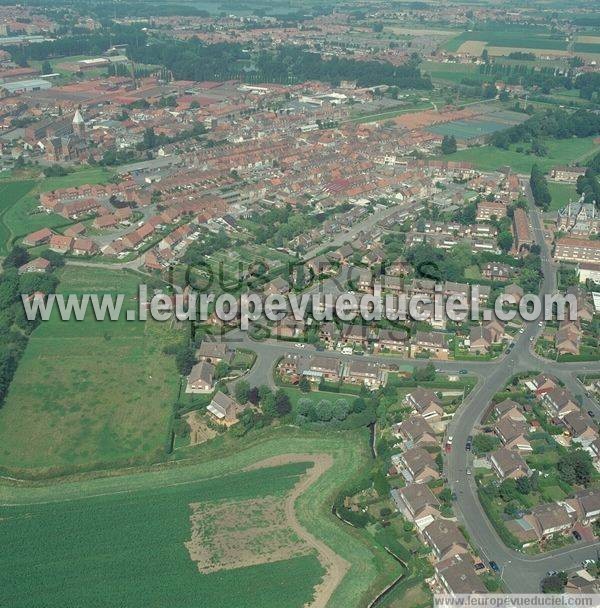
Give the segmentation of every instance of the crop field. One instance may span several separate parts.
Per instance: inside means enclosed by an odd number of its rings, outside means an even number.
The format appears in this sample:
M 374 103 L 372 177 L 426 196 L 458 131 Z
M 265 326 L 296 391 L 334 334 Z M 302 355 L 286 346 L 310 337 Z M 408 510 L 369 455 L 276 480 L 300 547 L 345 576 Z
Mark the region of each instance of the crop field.
M 33 469 L 87 467 L 140 457 L 155 457 L 163 450 L 171 404 L 176 394 L 178 378 L 173 359 L 163 354 L 162 347 L 180 338 L 167 324 L 126 320 L 97 322 L 89 313 L 84 321 L 62 321 L 54 312 L 50 320 L 42 323 L 33 333 L 15 375 L 4 405 L 0 409 L 0 468 L 31 473 Z M 63 293 L 125 293 L 124 308 L 136 307 L 137 278 L 128 272 L 67 266 L 63 269 L 59 289 Z
M 526 116 L 515 112 L 507 111 L 493 112 L 484 117 L 479 117 L 471 119 L 454 121 L 430 127 L 428 130 L 439 135 L 453 135 L 460 140 L 468 140 L 488 135 L 500 130 L 506 129 L 525 120 Z
M 466 31 L 448 41 L 444 48 L 452 53 L 458 51 L 464 43 L 471 41 L 478 41 L 486 43 L 490 47 L 504 47 L 507 55 L 512 49 L 520 48 L 559 51 L 567 51 L 567 43 L 563 35 L 553 35 L 544 31 L 538 31 L 534 28 L 510 28 L 505 30 L 484 30 Z
M 519 152 L 515 149 L 519 146 L 513 146 L 508 150 L 487 146 L 474 147 L 459 151 L 444 158 L 471 162 L 478 168 L 484 170 L 495 170 L 501 166 L 507 165 L 519 173 L 529 173 L 533 164 L 538 164 L 542 170 L 547 171 L 554 166 L 583 161 L 598 150 L 598 145 L 594 143 L 594 138 L 576 138 L 561 140 L 545 140 L 544 144 L 548 150 L 548 156 L 540 157 L 525 153 L 526 145 L 523 145 L 524 150 Z
M 479 73 L 477 66 L 469 64 L 446 63 L 438 62 L 427 62 L 422 64 L 422 70 L 426 73 L 430 75 L 433 80 L 441 80 L 457 84 L 461 82 L 465 78 L 482 82 L 489 80 L 489 76 L 486 76 Z
M 307 461 L 321 454 L 330 454 L 332 465 L 297 497 L 293 508 L 300 525 L 349 562 L 350 569 L 330 599 L 333 606 L 358 607 L 366 590 L 380 589 L 397 574 L 397 566 L 383 550 L 376 547 L 360 531 L 346 526 L 331 514 L 331 503 L 341 486 L 349 483 L 368 462 L 366 434 L 338 434 L 333 439 L 284 428 L 269 432 L 223 457 L 223 449 L 201 452 L 211 460 L 120 476 L 84 479 L 43 486 L 3 486 L 0 519 L 4 550 L 0 559 L 0 605 L 22 608 L 45 606 L 125 606 L 129 608 L 169 605 L 227 607 L 301 608 L 310 598 L 325 573 L 315 551 L 305 551 L 294 557 L 253 566 L 223 568 L 203 574 L 186 547 L 192 535 L 194 507 L 222 513 L 223 505 L 257 504 L 269 497 L 284 499 L 310 465 Z M 247 466 L 274 458 L 282 458 L 278 465 L 242 471 Z M 218 518 L 210 534 L 226 545 L 227 533 L 220 536 Z M 286 454 L 297 454 L 296 462 L 286 464 Z M 197 448 L 189 448 L 189 454 L 200 454 Z M 239 536 L 244 525 L 233 529 Z

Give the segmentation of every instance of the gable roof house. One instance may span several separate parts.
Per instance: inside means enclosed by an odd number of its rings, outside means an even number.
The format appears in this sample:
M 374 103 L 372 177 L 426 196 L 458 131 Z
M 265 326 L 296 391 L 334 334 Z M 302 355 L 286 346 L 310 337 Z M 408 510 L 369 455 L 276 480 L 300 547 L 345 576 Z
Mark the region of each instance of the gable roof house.
M 487 593 L 487 589 L 484 584 L 481 578 L 474 572 L 471 561 L 468 559 L 463 560 L 460 555 L 456 555 L 451 559 L 442 561 L 435 565 L 435 578 L 447 593 L 452 595 L 461 594 L 482 594 Z
M 532 384 L 535 390 L 536 396 L 540 397 L 558 387 L 558 383 L 554 377 L 544 374 L 540 374 L 532 380 Z
M 527 464 L 517 451 L 502 447 L 489 454 L 488 457 L 496 474 L 503 480 L 509 478 L 515 479 L 522 476 L 529 476 L 531 472 Z
M 421 415 L 426 420 L 430 422 L 437 422 L 441 420 L 444 414 L 440 400 L 433 390 L 418 387 L 405 396 L 405 402 L 407 406 L 412 407 L 412 411 Z
M 564 416 L 563 421 L 564 426 L 570 433 L 573 443 L 580 444 L 582 448 L 587 448 L 598 436 L 593 420 L 587 413 L 579 410 L 568 413 Z
M 445 560 L 459 554 L 469 553 L 469 546 L 466 539 L 455 522 L 442 519 L 437 519 L 427 526 L 423 531 L 423 537 L 425 541 L 431 548 L 434 554 L 439 561 Z
M 557 533 L 565 531 L 571 527 L 574 522 L 574 515 L 568 511 L 565 503 L 546 503 L 535 506 L 532 510 L 530 515 L 525 515 L 524 519 L 533 525 L 540 539 L 550 537 Z
M 578 406 L 574 401 L 570 393 L 566 390 L 560 387 L 556 387 L 556 388 L 545 393 L 542 398 L 542 402 L 551 416 L 561 419 L 565 417 L 567 414 L 579 410 Z
M 507 398 L 495 405 L 493 410 L 500 420 L 501 419 L 506 418 L 517 421 L 525 421 L 525 417 L 520 409 L 520 405 L 511 399 Z
M 214 342 L 205 340 L 201 342 L 196 354 L 198 361 L 205 361 L 209 363 L 215 364 L 222 361 L 229 362 L 231 359 L 231 354 L 227 348 L 227 344 L 222 342 Z
M 430 353 L 436 359 L 444 360 L 449 357 L 448 335 L 440 332 L 428 332 L 418 330 L 413 339 L 411 345 L 411 356 L 415 356 L 424 352 Z
M 414 523 L 421 531 L 435 520 L 440 517 L 440 502 L 426 484 L 411 484 L 399 489 L 393 489 L 391 492 L 392 499 L 405 518 Z
M 402 473 L 407 481 L 418 483 L 426 483 L 440 478 L 440 474 L 434 458 L 429 452 L 419 447 L 415 447 L 404 452 L 401 456 Z
M 573 498 L 566 501 L 568 503 L 575 509 L 577 515 L 577 519 L 585 525 L 588 525 L 600 518 L 600 490 L 596 488 L 592 489 L 588 488 L 577 492 Z
M 491 348 L 493 341 L 493 335 L 491 330 L 482 326 L 475 326 L 470 328 L 470 337 L 469 352 L 472 354 L 478 354 L 487 352 Z
M 500 439 L 506 448 L 518 450 L 522 452 L 532 452 L 532 447 L 526 436 L 529 432 L 529 424 L 523 420 L 515 420 L 509 417 L 505 417 L 497 421 L 494 427 L 494 432 Z
M 393 426 L 393 431 L 396 436 L 401 438 L 407 443 L 407 447 L 414 447 L 435 446 L 439 444 L 434 431 L 426 420 L 421 415 L 412 415 L 407 419 Z
M 237 414 L 245 409 L 245 406 L 239 404 L 234 399 L 220 391 L 218 391 L 213 397 L 210 403 L 206 408 L 213 418 L 220 423 L 228 425 L 238 423 Z
M 215 367 L 212 364 L 202 360 L 193 367 L 188 377 L 187 392 L 210 392 L 213 388 Z

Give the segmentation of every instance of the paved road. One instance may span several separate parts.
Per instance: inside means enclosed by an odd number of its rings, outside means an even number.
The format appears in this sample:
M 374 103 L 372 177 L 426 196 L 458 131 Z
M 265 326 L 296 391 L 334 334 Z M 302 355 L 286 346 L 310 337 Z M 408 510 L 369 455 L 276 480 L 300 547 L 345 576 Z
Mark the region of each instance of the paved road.
M 491 362 L 477 361 L 470 362 L 452 361 L 435 363 L 442 372 L 456 372 L 464 368 L 479 378 L 477 385 L 457 411 L 448 429 L 448 434 L 453 436 L 453 451 L 446 456 L 445 471 L 449 485 L 456 494 L 455 511 L 459 520 L 466 528 L 482 556 L 499 564 L 502 577 L 508 589 L 513 592 L 538 592 L 540 581 L 548 570 L 573 570 L 585 559 L 596 559 L 600 543 L 580 543 L 538 556 L 528 556 L 506 547 L 493 528 L 480 505 L 473 477 L 466 474 L 472 455 L 464 449 L 467 439 L 479 423 L 492 397 L 504 387 L 508 379 L 517 372 L 539 370 L 557 376 L 574 395 L 581 398 L 585 409 L 591 409 L 600 417 L 600 404 L 586 396 L 583 387 L 576 376 L 586 372 L 600 372 L 600 362 L 574 363 L 558 363 L 543 359 L 531 351 L 535 340 L 544 329 L 535 322 L 525 323 L 524 333 L 518 335 L 512 351 Z M 273 387 L 273 368 L 277 360 L 287 353 L 311 353 L 316 349 L 308 344 L 302 350 L 292 343 L 273 340 L 253 341 L 245 331 L 232 330 L 223 339 L 257 352 L 257 362 L 245 378 L 253 385 L 267 384 Z M 540 246 L 543 276 L 541 294 L 553 294 L 556 290 L 556 271 L 546 244 L 540 216 L 534 208 L 528 184 L 524 184 L 531 204 L 531 226 L 536 243 Z M 356 359 L 408 365 L 424 365 L 428 362 L 387 355 L 344 355 L 340 353 L 320 352 L 323 357 L 337 357 L 343 360 Z M 343 285 L 348 276 L 336 277 L 337 286 Z

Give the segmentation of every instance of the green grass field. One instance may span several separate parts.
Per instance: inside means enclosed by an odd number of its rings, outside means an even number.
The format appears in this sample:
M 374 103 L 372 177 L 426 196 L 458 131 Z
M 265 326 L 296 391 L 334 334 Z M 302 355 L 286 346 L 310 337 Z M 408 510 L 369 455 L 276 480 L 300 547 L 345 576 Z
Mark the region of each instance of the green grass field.
M 331 454 L 334 464 L 299 497 L 294 506 L 300 523 L 350 563 L 350 569 L 330 600 L 330 606 L 359 607 L 398 575 L 399 565 L 363 531 L 343 524 L 331 514 L 331 504 L 341 487 L 351 482 L 369 463 L 366 433 L 336 433 L 334 437 L 287 428 L 259 430 L 250 438 L 232 441 L 226 453 L 221 446 L 188 449 L 186 455 L 203 462 L 119 476 L 82 479 L 44 486 L 3 485 L 1 515 L 4 550 L 0 559 L 0 604 L 18 608 L 45 606 L 125 606 L 129 608 L 166 605 L 189 606 L 289 608 L 302 606 L 323 572 L 315 556 L 308 556 L 268 565 L 200 575 L 183 545 L 190 535 L 189 502 L 244 499 L 268 495 L 283 495 L 293 486 L 303 466 L 291 465 L 239 474 L 243 466 L 282 454 Z
M 479 82 L 489 81 L 491 77 L 480 74 L 477 66 L 469 64 L 443 63 L 439 62 L 427 62 L 421 65 L 423 72 L 429 74 L 433 80 L 437 80 L 449 82 L 455 84 L 461 83 L 463 79 L 477 80 Z
M 14 378 L 4 405 L 0 409 L 0 468 L 16 471 L 25 471 L 79 467 L 83 468 L 141 457 L 155 457 L 161 454 L 167 434 L 167 422 L 179 382 L 173 359 L 163 354 L 163 346 L 181 337 L 166 324 L 134 322 L 124 320 L 96 322 L 89 313 L 85 320 L 64 322 L 54 313 L 50 320 L 42 323 L 33 333 Z M 61 273 L 60 293 L 126 293 L 124 307 L 134 308 L 137 278 L 128 272 L 66 266 Z
M 577 193 L 575 184 L 567 184 L 548 181 L 548 185 L 552 198 L 550 209 L 550 211 L 555 211 L 567 205 L 570 199 L 574 202 L 578 200 L 579 196 Z
M 103 168 L 84 168 L 64 176 L 58 177 L 42 178 L 36 181 L 32 180 L 9 182 L 0 185 L 0 253 L 5 253 L 8 246 L 28 234 L 44 227 L 55 228 L 74 223 L 63 217 L 53 213 L 37 212 L 36 209 L 39 203 L 38 198 L 39 193 L 46 192 L 61 188 L 80 186 L 86 184 L 106 183 L 114 173 Z
M 11 236 L 11 231 L 6 222 L 6 216 L 27 194 L 34 186 L 34 180 L 25 180 L 18 182 L 7 182 L 0 184 L 0 253 L 6 253 L 8 244 Z
M 556 165 L 560 165 L 577 162 L 581 162 L 598 150 L 598 145 L 594 144 L 593 137 L 587 138 L 574 138 L 562 140 L 549 140 L 544 142 L 548 150 L 548 156 L 540 157 L 516 151 L 516 146 L 512 146 L 510 150 L 506 150 L 490 146 L 475 147 L 459 151 L 444 158 L 452 160 L 458 160 L 472 162 L 478 169 L 492 171 L 506 164 L 519 173 L 530 173 L 533 164 L 537 164 L 545 171 Z M 527 149 L 527 144 L 522 144 L 523 149 Z

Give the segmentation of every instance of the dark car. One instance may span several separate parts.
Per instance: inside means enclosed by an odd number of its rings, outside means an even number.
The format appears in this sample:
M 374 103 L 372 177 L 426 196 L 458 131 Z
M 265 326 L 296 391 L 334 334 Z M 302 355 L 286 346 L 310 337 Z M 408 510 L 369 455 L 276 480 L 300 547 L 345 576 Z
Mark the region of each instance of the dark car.
M 579 541 L 582 539 L 581 534 L 577 531 L 573 530 L 575 531 L 572 531 L 572 534 L 575 540 Z
M 498 565 L 495 561 L 490 561 L 489 564 L 490 567 L 494 572 L 499 573 L 500 571 L 500 569 Z
M 595 417 L 595 412 L 594 414 L 593 410 L 588 410 L 588 412 L 587 412 L 590 417 Z
M 468 440 L 467 441 L 465 447 L 466 451 L 470 451 L 472 446 L 472 442 Z
M 468 370 L 466 369 L 461 369 L 460 371 L 459 369 L 459 374 L 466 375 L 464 374 L 468 374 Z

